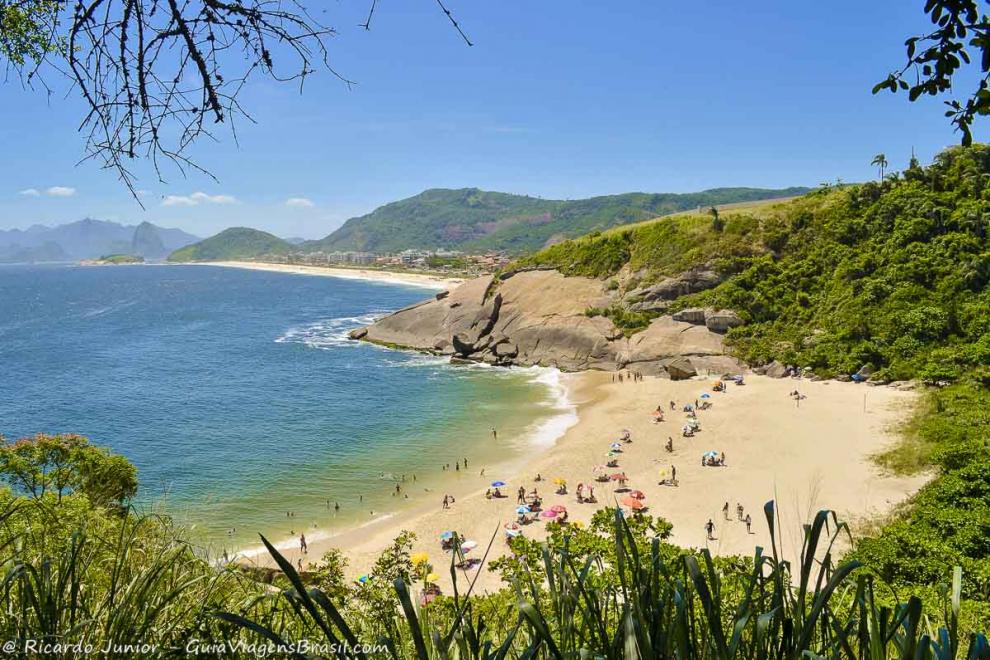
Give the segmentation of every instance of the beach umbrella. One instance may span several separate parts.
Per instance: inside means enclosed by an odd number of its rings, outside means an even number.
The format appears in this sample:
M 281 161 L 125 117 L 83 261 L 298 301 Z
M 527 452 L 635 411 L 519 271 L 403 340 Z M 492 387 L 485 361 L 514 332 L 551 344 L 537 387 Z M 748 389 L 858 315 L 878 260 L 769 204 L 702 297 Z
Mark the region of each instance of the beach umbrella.
M 553 506 L 548 510 L 561 514 L 565 513 L 567 510 L 565 506 L 558 504 Z
M 704 458 L 716 458 L 719 454 L 715 451 L 709 451 L 704 454 L 703 455 Z
M 563 478 L 558 477 L 553 479 L 553 483 L 558 485 L 562 485 L 566 484 L 566 480 Z
M 501 487 L 506 485 L 506 482 L 502 481 L 498 480 L 500 481 L 495 481 L 491 483 L 492 488 L 493 487 Z
M 367 575 L 361 575 L 357 580 L 358 583 L 362 584 L 366 584 L 370 579 L 371 578 Z
M 516 508 L 516 513 L 521 515 L 531 513 L 531 510 L 529 506 L 523 505 L 521 505 Z
M 478 543 L 472 540 L 469 540 L 464 542 L 461 546 L 461 551 L 467 552 L 477 547 Z
M 645 499 L 645 494 L 641 491 L 637 490 L 633 490 L 627 495 L 635 499 Z
M 425 564 L 429 559 L 428 554 L 424 552 L 418 552 L 420 553 L 415 553 L 410 556 L 410 559 L 413 565 Z
M 441 578 L 440 577 L 437 573 L 433 572 L 431 572 L 426 576 L 425 581 L 428 582 L 432 583 L 437 581 Z
M 555 518 L 558 514 L 558 512 L 551 509 L 547 509 L 549 510 L 545 510 L 541 513 L 541 517 L 546 518 Z
M 645 504 L 639 500 L 635 498 L 631 497 L 627 497 L 622 500 L 622 502 L 624 505 L 629 507 L 634 510 L 640 510 L 645 508 Z
M 710 398 L 710 394 L 706 393 L 704 393 L 700 395 L 700 398 L 705 399 L 706 399 Z
M 606 470 L 606 466 L 602 465 L 595 465 L 592 469 L 593 472 L 600 472 Z
M 609 476 L 613 480 L 622 481 L 627 480 L 627 476 L 623 473 L 615 473 Z
M 622 446 L 621 445 L 620 443 L 613 443 L 610 445 L 610 449 L 615 450 L 620 450 Z
M 513 538 L 520 536 L 522 533 L 522 531 L 518 529 L 505 529 L 505 533 L 508 537 Z
M 438 536 L 442 540 L 448 540 L 452 538 L 455 532 L 451 531 L 445 531 Z

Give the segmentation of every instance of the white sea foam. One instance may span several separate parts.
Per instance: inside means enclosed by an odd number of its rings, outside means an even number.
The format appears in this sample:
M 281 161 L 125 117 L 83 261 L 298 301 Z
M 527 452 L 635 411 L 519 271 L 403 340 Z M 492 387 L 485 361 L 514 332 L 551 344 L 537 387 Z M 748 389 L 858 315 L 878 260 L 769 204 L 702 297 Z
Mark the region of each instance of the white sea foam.
M 328 349 L 345 346 L 355 346 L 359 344 L 349 339 L 347 334 L 353 329 L 371 324 L 387 312 L 382 311 L 359 316 L 331 318 L 291 327 L 275 340 L 276 343 L 301 343 L 311 348 L 322 349 Z
M 308 544 L 324 541 L 334 538 L 337 534 L 325 529 L 303 530 Z M 240 549 L 235 553 L 235 558 L 251 558 L 269 555 L 268 549 L 263 545 L 255 545 Z M 299 549 L 299 536 L 287 537 L 272 544 L 276 549 L 282 551 Z M 356 526 L 359 529 L 380 523 L 394 517 L 396 513 L 375 514 L 372 518 Z M 349 524 L 347 530 L 353 529 Z
M 521 370 L 530 372 L 532 381 L 546 387 L 550 395 L 550 400 L 546 403 L 556 412 L 552 416 L 533 424 L 527 433 L 527 439 L 531 445 L 540 448 L 548 448 L 552 446 L 573 426 L 578 422 L 577 408 L 569 397 L 569 392 L 564 380 L 568 377 L 555 368 L 539 367 L 528 367 Z

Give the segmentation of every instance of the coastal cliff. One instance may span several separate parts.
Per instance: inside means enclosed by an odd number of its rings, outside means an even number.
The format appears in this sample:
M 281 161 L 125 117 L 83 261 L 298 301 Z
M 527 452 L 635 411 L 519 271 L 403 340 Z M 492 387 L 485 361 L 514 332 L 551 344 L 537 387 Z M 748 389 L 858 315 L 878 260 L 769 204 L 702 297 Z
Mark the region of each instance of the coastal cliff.
M 685 378 L 700 372 L 737 372 L 743 365 L 725 354 L 722 335 L 705 324 L 705 309 L 693 317 L 658 316 L 642 330 L 628 337 L 605 315 L 591 315 L 588 310 L 607 309 L 619 298 L 601 279 L 565 276 L 556 270 L 528 270 L 495 277 L 487 276 L 468 281 L 453 290 L 390 314 L 372 324 L 352 331 L 350 337 L 378 344 L 419 350 L 498 365 L 553 366 L 566 371 L 593 369 L 612 371 L 625 368 L 646 374 Z

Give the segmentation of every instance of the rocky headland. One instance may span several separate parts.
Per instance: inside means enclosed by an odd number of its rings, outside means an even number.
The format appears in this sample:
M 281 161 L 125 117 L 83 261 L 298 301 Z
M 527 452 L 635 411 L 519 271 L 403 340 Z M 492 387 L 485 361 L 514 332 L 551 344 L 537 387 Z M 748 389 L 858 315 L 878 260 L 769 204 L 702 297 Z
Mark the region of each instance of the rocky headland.
M 716 285 L 719 279 L 712 272 L 694 271 L 665 279 L 653 285 L 620 294 L 600 279 L 563 275 L 555 270 L 525 270 L 470 280 L 454 289 L 386 316 L 371 325 L 351 331 L 351 338 L 388 346 L 418 350 L 497 365 L 552 366 L 569 372 L 591 369 L 613 371 L 622 369 L 680 379 L 707 372 L 736 373 L 746 366 L 725 353 L 724 332 L 742 322 L 733 311 L 696 308 L 656 316 L 646 328 L 627 336 L 609 317 L 590 312 L 619 306 L 658 313 L 674 298 Z

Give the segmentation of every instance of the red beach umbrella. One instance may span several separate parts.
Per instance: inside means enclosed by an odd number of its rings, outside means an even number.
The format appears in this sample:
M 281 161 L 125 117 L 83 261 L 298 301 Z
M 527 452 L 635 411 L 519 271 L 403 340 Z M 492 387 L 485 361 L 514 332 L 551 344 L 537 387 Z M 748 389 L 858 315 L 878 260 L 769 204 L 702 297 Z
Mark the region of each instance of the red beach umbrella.
M 622 500 L 622 502 L 624 505 L 629 507 L 634 510 L 641 510 L 645 508 L 645 504 L 641 500 L 631 497 L 627 497 Z

